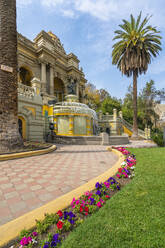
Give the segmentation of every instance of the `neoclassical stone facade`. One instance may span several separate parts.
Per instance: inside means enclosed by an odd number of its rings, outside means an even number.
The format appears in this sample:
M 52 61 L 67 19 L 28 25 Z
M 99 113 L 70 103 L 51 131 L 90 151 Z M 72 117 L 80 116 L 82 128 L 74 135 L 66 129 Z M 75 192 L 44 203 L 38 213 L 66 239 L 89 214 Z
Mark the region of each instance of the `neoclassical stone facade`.
M 79 68 L 79 61 L 76 55 L 72 53 L 66 54 L 62 44 L 57 36 L 51 32 L 41 31 L 36 37 L 33 42 L 18 33 L 18 103 L 19 119 L 20 131 L 25 139 L 30 140 L 43 140 L 45 134 L 48 130 L 48 124 L 45 120 L 48 114 L 48 102 L 56 99 L 57 102 L 63 101 L 65 97 L 68 93 L 69 85 L 74 83 L 76 86 L 75 92 L 78 98 L 79 102 L 84 102 L 86 80 L 83 72 L 81 68 Z

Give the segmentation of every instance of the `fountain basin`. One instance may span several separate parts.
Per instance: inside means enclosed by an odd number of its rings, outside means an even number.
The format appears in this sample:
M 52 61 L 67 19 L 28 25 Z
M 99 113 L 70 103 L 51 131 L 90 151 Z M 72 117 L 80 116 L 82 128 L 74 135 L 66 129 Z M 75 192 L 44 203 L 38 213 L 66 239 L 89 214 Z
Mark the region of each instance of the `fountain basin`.
M 53 116 L 52 117 L 54 125 L 54 130 L 56 134 L 56 135 L 67 136 L 91 136 L 95 134 L 95 132 L 97 124 L 97 116 L 95 111 L 91 109 L 85 104 L 77 102 L 77 99 L 75 95 L 69 95 L 67 96 L 66 97 L 66 101 L 57 103 L 52 107 Z

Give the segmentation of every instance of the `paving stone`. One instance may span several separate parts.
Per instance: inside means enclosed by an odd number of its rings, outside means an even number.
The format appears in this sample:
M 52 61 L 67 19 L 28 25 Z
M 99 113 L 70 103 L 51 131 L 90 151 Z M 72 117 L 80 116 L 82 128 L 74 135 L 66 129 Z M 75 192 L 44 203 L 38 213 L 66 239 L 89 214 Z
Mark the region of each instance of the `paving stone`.
M 53 199 L 52 194 L 48 193 L 47 194 L 43 194 L 38 196 L 40 200 L 44 202 L 49 201 Z
M 19 160 L 8 161 L 1 163 L 1 168 L 4 168 L 0 171 L 0 181 L 3 186 L 0 190 L 0 201 L 2 201 L 2 207 L 6 203 L 8 204 L 1 214 L 1 207 L 0 210 L 0 220 L 3 216 L 3 224 L 8 221 L 7 216 L 13 219 L 46 203 L 53 200 L 79 186 L 85 183 L 87 180 L 92 178 L 101 174 L 112 166 L 117 159 L 114 154 L 105 152 L 106 147 L 98 146 L 69 146 L 59 146 L 56 152 L 49 154 L 43 155 L 41 160 L 40 156 L 19 159 Z M 105 161 L 105 164 L 100 164 L 100 161 Z M 11 178 L 7 176 L 11 174 Z M 6 180 L 1 180 L 3 177 Z
M 31 189 L 33 191 L 34 191 L 38 190 L 42 188 L 40 185 L 34 185 L 36 186 L 32 186 Z
M 18 202 L 9 206 L 11 210 L 12 213 L 15 213 L 26 208 L 27 206 L 25 202 L 21 201 L 22 202 Z
M 23 200 L 27 200 L 32 198 L 35 197 L 35 193 L 33 192 L 27 192 L 29 193 L 25 193 L 21 195 L 21 197 Z
M 10 213 L 10 215 L 4 217 L 0 217 L 0 226 L 4 224 L 5 224 L 13 219 L 13 217 Z
M 4 184 L 0 185 L 0 188 L 3 189 L 7 189 L 12 187 L 14 185 L 10 183 L 6 183 L 8 184 Z
M 3 208 L 7 206 L 7 202 L 4 200 L 2 201 L 0 201 L 0 208 Z
M 25 184 L 18 184 L 20 185 L 15 185 L 16 190 L 21 190 L 27 188 L 27 185 Z
M 19 196 L 18 192 L 14 191 L 12 192 L 11 192 L 4 194 L 5 199 L 8 199 Z

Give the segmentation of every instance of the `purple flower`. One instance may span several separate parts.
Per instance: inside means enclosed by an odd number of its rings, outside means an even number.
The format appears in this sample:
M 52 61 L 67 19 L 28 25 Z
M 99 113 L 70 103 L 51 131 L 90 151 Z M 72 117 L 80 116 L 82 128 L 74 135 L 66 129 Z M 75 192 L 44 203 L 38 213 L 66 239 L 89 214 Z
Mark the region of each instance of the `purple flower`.
M 72 211 L 71 211 L 67 214 L 71 217 L 69 218 L 75 218 L 76 217 L 75 214 L 74 215 Z
M 95 199 L 94 198 L 90 198 L 91 204 L 92 205 L 95 201 Z
M 73 219 L 69 219 L 69 221 L 73 226 L 75 222 Z
M 59 234 L 55 234 L 54 236 L 53 234 L 53 240 L 57 242 L 59 237 Z
M 120 189 L 119 185 L 118 184 L 117 186 L 116 186 L 119 191 Z
M 51 247 L 55 247 L 57 245 L 55 241 L 52 241 L 51 243 Z
M 111 184 L 116 183 L 116 180 L 112 177 L 110 177 L 107 181 L 111 183 Z
M 68 212 L 66 211 L 64 211 L 64 219 L 66 220 L 68 216 Z
M 128 174 L 130 174 L 130 171 L 124 168 L 125 172 Z
M 101 195 L 101 191 L 99 190 L 97 190 L 96 195 L 100 195 L 99 196 Z
M 50 247 L 50 243 L 49 242 L 45 242 L 44 246 L 42 247 L 45 248 L 49 248 Z
M 95 185 L 96 189 L 102 188 L 102 186 L 98 181 Z

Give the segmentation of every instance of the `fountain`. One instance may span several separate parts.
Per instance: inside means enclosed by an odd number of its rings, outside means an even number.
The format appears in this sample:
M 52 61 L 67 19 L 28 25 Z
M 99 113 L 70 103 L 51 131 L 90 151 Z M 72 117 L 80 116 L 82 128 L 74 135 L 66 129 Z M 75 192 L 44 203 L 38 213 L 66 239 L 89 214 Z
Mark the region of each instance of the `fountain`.
M 91 109 L 85 104 L 78 102 L 78 98 L 75 94 L 70 94 L 65 97 L 65 101 L 63 102 L 59 102 L 53 105 L 50 105 L 49 108 L 51 108 L 49 118 L 50 121 L 54 123 L 54 131 L 56 135 L 65 136 L 91 136 L 96 134 L 97 130 L 97 116 L 95 111 Z

